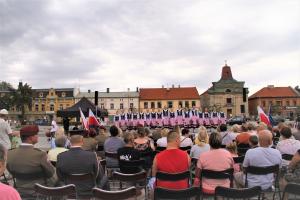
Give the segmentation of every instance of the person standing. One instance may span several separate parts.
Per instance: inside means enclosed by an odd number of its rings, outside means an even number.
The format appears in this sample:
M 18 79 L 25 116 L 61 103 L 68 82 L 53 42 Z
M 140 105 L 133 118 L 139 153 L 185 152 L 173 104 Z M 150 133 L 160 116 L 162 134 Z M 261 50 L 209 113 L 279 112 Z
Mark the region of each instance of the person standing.
M 0 144 L 1 144 L 7 149 L 11 149 L 11 145 L 10 136 L 12 136 L 12 131 L 10 126 L 8 122 L 5 120 L 8 114 L 8 111 L 6 109 L 2 109 L 1 111 L 0 109 Z
M 63 127 L 66 135 L 68 135 L 69 129 L 69 121 L 70 121 L 68 117 L 64 117 L 66 118 L 63 118 Z

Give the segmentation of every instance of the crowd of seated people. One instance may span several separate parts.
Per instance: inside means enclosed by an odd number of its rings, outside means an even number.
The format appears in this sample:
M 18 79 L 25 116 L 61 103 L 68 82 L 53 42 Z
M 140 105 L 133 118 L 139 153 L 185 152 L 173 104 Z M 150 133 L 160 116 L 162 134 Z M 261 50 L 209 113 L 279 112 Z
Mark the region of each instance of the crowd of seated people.
M 119 171 L 125 174 L 131 174 L 146 171 L 148 176 L 150 189 L 158 187 L 180 190 L 196 185 L 204 194 L 214 194 L 216 186 L 231 187 L 247 187 L 260 186 L 263 190 L 272 188 L 274 178 L 273 174 L 260 175 L 248 174 L 246 179 L 245 169 L 250 166 L 261 167 L 278 165 L 281 169 L 284 165 L 287 169 L 281 177 L 283 182 L 295 182 L 300 183 L 300 142 L 293 137 L 293 131 L 289 126 L 282 124 L 276 129 L 270 129 L 264 124 L 253 124 L 248 123 L 241 126 L 236 125 L 229 127 L 222 125 L 213 131 L 208 130 L 203 126 L 199 127 L 196 135 L 190 135 L 188 129 L 177 127 L 171 130 L 166 128 L 151 130 L 139 126 L 137 130 L 123 131 L 114 125 L 108 128 L 93 129 L 89 132 L 78 130 L 67 136 L 58 134 L 54 141 L 56 147 L 51 149 L 47 153 L 33 147 L 38 141 L 38 126 L 25 126 L 20 131 L 22 143 L 19 148 L 7 151 L 7 169 L 14 178 L 15 182 L 13 185 L 23 198 L 28 195 L 34 195 L 34 183 L 55 187 L 71 183 L 75 184 L 80 195 L 90 195 L 93 187 L 110 190 L 110 179 L 113 173 L 107 173 L 106 167 L 113 171 Z M 193 175 L 188 178 L 176 181 L 161 180 L 156 178 L 159 172 L 174 174 L 187 172 Z M 232 179 L 216 179 L 204 177 L 203 172 L 208 170 L 220 172 L 232 169 Z M 71 177 L 75 174 L 89 174 L 95 179 L 74 182 Z M 128 168 L 126 162 L 143 160 L 141 165 Z M 273 143 L 277 130 L 281 134 L 277 146 Z M 282 158 L 283 153 L 291 155 L 292 159 L 285 162 Z M 244 157 L 241 163 L 234 162 L 236 157 Z M 2 187 L 13 195 L 15 190 Z M 99 164 L 104 158 L 106 162 L 106 166 Z M 181 149 L 183 147 L 190 147 L 189 151 Z M 192 168 L 192 160 L 196 160 Z M 0 150 L 0 163 L 2 162 L 1 155 Z M 114 154 L 113 158 L 108 154 Z M 159 147 L 164 148 L 158 151 Z M 244 144 L 242 148 L 238 146 Z M 99 154 L 99 150 L 104 153 Z

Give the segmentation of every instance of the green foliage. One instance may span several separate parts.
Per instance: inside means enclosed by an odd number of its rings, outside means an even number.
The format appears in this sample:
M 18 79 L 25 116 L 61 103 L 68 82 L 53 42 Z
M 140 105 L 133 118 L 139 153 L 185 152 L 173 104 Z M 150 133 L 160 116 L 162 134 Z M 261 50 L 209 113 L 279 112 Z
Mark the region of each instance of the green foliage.
M 9 109 L 13 106 L 12 99 L 12 91 L 15 90 L 11 84 L 7 82 L 3 81 L 1 81 L 0 84 L 0 108 L 3 109 L 3 108 L 9 110 L 11 110 Z

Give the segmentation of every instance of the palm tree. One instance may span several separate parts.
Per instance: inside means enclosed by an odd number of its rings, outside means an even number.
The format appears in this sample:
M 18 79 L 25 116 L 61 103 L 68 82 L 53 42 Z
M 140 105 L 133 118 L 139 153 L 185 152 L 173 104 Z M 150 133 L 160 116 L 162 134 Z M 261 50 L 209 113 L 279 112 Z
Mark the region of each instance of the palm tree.
M 29 108 L 31 108 L 32 104 L 32 94 L 33 94 L 31 86 L 30 86 L 26 83 L 23 85 L 21 81 L 18 86 L 18 89 L 13 91 L 12 100 L 13 104 L 16 108 L 16 109 L 21 111 L 20 119 L 22 123 L 23 122 L 24 122 L 25 111 L 26 107 Z

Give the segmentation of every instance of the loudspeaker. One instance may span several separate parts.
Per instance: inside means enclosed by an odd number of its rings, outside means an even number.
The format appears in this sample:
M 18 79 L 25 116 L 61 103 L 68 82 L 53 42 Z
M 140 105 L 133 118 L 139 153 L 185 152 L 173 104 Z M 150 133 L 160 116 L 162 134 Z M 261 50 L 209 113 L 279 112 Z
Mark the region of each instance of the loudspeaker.
M 98 91 L 95 91 L 95 102 L 94 100 L 96 107 L 98 104 Z
M 247 100 L 247 88 L 243 88 L 243 102 L 246 102 Z

